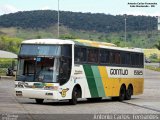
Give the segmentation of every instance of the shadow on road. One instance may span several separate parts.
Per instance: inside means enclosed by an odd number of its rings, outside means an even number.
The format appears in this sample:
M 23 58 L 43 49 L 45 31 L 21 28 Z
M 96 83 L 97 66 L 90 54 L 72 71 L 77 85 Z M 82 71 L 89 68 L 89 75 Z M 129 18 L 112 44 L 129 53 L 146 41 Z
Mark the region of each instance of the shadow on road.
M 97 103 L 95 104 L 105 103 L 118 102 L 120 101 L 115 101 L 111 99 L 103 99 L 99 101 L 91 101 L 84 99 L 86 100 L 79 100 L 77 104 L 94 104 Z M 52 101 L 50 102 L 46 101 L 42 104 L 37 104 L 39 105 L 43 105 L 47 106 L 45 105 L 54 106 L 66 106 L 70 105 L 68 100 L 64 100 L 62 101 L 58 101 L 54 102 L 56 101 Z M 20 101 L 20 104 L 30 104 L 35 105 L 38 103 L 34 102 L 27 102 L 23 103 L 25 102 L 21 103 Z M 139 98 L 132 98 L 132 100 L 136 100 Z M 129 100 L 125 100 L 126 102 Z

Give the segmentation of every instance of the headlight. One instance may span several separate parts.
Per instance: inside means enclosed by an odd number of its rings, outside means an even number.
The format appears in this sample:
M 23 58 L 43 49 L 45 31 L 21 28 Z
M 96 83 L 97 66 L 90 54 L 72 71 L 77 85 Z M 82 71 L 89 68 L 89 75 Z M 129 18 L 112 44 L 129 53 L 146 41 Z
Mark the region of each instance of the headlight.
M 45 86 L 44 89 L 47 90 L 58 90 L 58 86 Z

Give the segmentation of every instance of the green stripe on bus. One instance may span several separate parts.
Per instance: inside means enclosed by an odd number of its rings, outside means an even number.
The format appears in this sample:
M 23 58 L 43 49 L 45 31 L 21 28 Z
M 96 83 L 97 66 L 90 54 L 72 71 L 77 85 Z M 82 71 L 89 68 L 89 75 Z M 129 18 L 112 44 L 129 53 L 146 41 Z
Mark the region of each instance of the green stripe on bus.
M 99 97 L 98 94 L 97 88 L 93 74 L 92 69 L 90 65 L 83 65 L 83 66 L 87 80 L 87 81 L 91 95 L 91 97 Z
M 97 66 L 91 66 L 93 73 L 95 81 L 97 88 L 99 96 L 100 97 L 105 97 L 105 93 L 102 81 L 99 70 Z

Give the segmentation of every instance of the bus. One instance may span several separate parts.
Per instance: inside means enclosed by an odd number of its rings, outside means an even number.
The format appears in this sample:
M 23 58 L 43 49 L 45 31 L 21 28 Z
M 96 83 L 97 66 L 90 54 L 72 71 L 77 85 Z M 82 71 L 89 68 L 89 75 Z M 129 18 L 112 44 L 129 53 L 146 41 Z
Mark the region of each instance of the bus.
M 77 100 L 80 98 L 85 98 L 89 100 L 100 100 L 103 98 L 111 98 L 114 100 L 122 101 L 125 100 L 130 100 L 132 95 L 137 95 L 143 93 L 144 85 L 144 55 L 142 50 L 137 48 L 124 48 L 116 47 L 114 44 L 102 42 L 93 42 L 93 41 L 77 39 L 73 40 L 49 39 L 33 39 L 31 40 L 26 40 L 22 42 L 20 50 L 18 57 L 18 68 L 15 83 L 15 92 L 16 96 L 34 99 L 36 103 L 41 104 L 45 99 L 56 100 L 69 100 L 70 104 L 74 105 L 77 104 Z

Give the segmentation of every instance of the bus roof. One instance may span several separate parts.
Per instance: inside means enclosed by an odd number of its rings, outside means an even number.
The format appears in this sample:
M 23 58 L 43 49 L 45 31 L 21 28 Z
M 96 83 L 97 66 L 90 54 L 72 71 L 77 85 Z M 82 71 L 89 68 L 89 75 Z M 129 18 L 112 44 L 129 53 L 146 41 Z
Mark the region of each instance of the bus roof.
M 73 44 L 79 46 L 93 47 L 100 48 L 112 49 L 117 50 L 127 51 L 134 52 L 142 52 L 143 54 L 143 50 L 140 48 L 125 48 L 117 47 L 115 44 L 104 42 L 93 41 L 81 39 L 66 40 L 58 39 L 32 39 L 30 40 L 26 40 L 21 43 L 24 44 L 61 44 L 59 45 L 64 44 Z
M 68 40 L 54 39 L 33 39 L 29 40 L 26 40 L 21 43 L 23 44 L 75 44 L 72 40 Z

